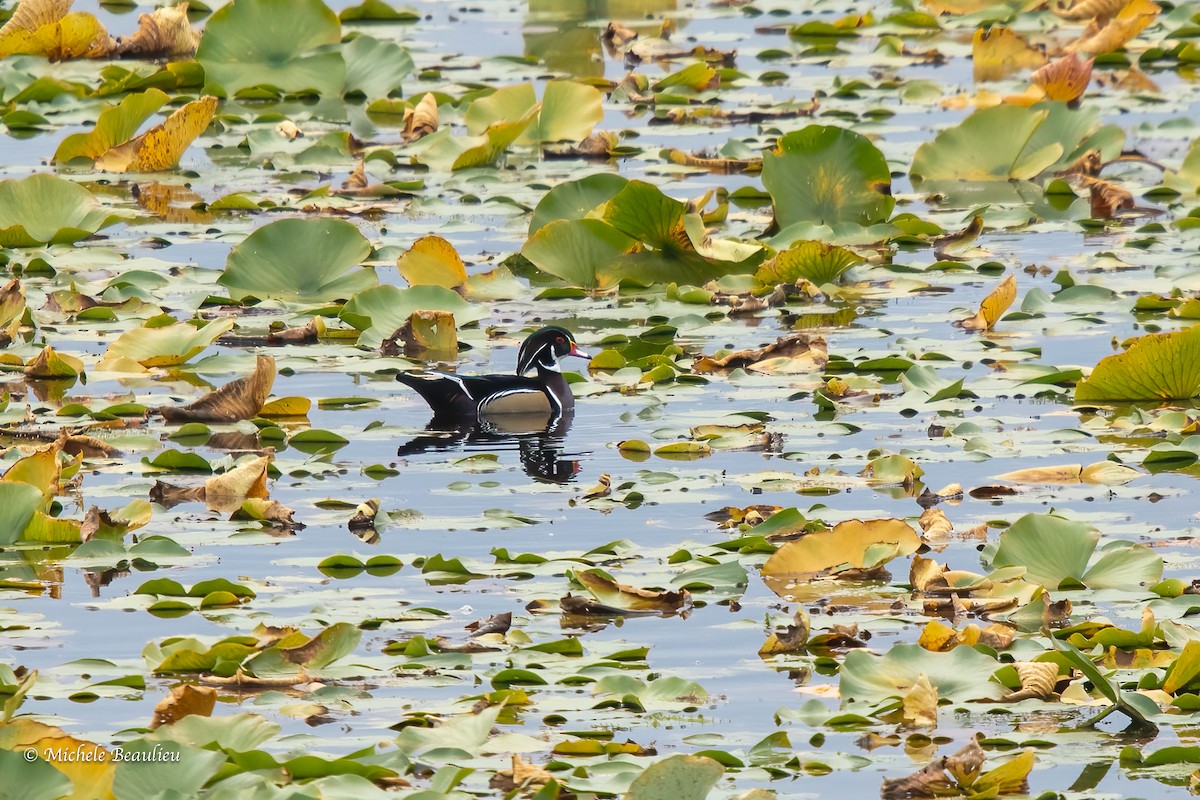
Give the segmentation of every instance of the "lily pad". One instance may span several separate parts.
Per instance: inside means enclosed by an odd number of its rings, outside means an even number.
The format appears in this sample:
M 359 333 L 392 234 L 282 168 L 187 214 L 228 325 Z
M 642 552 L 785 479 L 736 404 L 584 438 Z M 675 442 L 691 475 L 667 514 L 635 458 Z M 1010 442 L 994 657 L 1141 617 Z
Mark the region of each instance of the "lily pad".
M 375 348 L 393 334 L 417 311 L 450 311 L 454 316 L 455 322 L 459 327 L 483 319 L 488 315 L 486 310 L 465 300 L 452 290 L 437 285 L 423 285 L 403 289 L 393 286 L 380 286 L 358 293 L 346 304 L 341 314 L 341 318 L 360 331 L 359 344 Z
M 891 195 L 891 172 L 881 151 L 860 133 L 834 126 L 812 125 L 782 136 L 774 149 L 764 154 L 762 180 L 772 199 L 776 225 L 783 229 L 795 223 L 813 223 L 835 227 L 846 224 L 866 226 L 885 221 L 890 215 L 895 203 Z
M 221 87 L 230 95 L 251 87 L 268 86 L 286 93 L 312 92 L 321 95 L 341 93 L 346 78 L 346 65 L 341 52 L 320 48 L 338 44 L 341 34 L 339 18 L 320 0 L 234 0 L 217 10 L 207 22 L 196 56 L 197 61 L 204 67 L 206 80 Z
M 378 279 L 373 269 L 360 266 L 371 254 L 371 245 L 353 224 L 339 219 L 320 218 L 278 220 L 256 230 L 230 251 L 225 270 L 218 279 L 218 283 L 228 288 L 235 300 L 255 297 L 307 303 L 349 298 L 356 293 L 377 285 Z
M 1200 324 L 1183 331 L 1149 335 L 1138 338 L 1125 352 L 1103 358 L 1088 377 L 1078 383 L 1075 394 L 1076 403 L 1098 402 L 1186 400 L 1200 395 Z
M 1051 590 L 1087 588 L 1135 588 L 1141 584 L 1152 585 L 1162 579 L 1163 559 L 1147 546 L 1118 541 L 1100 549 L 1100 558 L 1092 561 L 1099 539 L 1099 533 L 1086 524 L 1047 514 L 1027 514 L 1019 519 L 1003 533 L 992 561 L 993 568 L 1022 566 L 1026 568 L 1024 580 L 1042 585 Z
M 33 247 L 45 244 L 67 244 L 86 238 L 99 230 L 123 219 L 124 215 L 110 212 L 86 189 L 72 182 L 47 174 L 38 174 L 25 178 L 0 181 L 0 247 Z

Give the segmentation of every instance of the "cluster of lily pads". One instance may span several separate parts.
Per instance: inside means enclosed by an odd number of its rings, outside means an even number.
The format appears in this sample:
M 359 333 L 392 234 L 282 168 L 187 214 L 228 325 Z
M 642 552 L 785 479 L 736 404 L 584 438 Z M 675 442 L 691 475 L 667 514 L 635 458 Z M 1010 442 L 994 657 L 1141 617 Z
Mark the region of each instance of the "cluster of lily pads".
M 835 779 L 886 798 L 1121 792 L 1108 771 L 1174 792 L 1200 788 L 1200 750 L 1187 744 L 1200 702 L 1193 494 L 1200 452 L 1200 274 L 1194 266 L 1200 150 L 1191 113 L 1197 9 L 1138 0 L 1003 3 L 945 0 L 802 10 L 773 0 L 700 4 L 530 1 L 518 21 L 505 3 L 402 9 L 377 0 L 332 8 L 321 0 L 234 0 L 150 8 L 134 22 L 63 0 L 22 0 L 0 11 L 0 116 L 13 154 L 0 179 L 0 368 L 6 376 L 0 411 L 0 643 L 0 774 L 30 798 L 297 797 L 759 798 L 836 792 Z M 579 483 L 534 483 L 512 464 L 514 444 L 396 454 L 397 441 L 420 437 L 425 412 L 391 377 L 422 366 L 507 372 L 523 333 L 547 321 L 568 324 L 596 356 L 572 381 L 580 411 L 554 458 L 579 458 Z M 521 34 L 523 52 L 489 55 L 488 27 Z

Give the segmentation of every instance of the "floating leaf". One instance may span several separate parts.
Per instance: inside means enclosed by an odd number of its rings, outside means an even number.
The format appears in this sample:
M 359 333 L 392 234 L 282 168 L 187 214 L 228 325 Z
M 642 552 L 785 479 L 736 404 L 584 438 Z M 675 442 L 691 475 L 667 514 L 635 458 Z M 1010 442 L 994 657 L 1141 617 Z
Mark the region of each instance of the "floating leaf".
M 686 590 L 674 591 L 649 590 L 620 583 L 597 570 L 586 570 L 575 573 L 574 577 L 605 608 L 615 613 L 628 612 L 674 613 L 690 602 L 690 595 Z
M 145 367 L 176 366 L 190 360 L 234 327 L 234 321 L 228 318 L 209 321 L 198 328 L 186 323 L 178 323 L 157 327 L 142 327 L 126 331 L 110 344 L 97 368 L 103 369 L 111 368 L 122 359 L 129 359 Z
M 108 212 L 88 190 L 77 184 L 48 174 L 37 174 L 21 179 L 0 180 L 0 247 L 33 247 L 45 244 L 61 244 L 70 243 L 86 238 L 102 228 L 121 220 L 124 216 Z
M 595 219 L 554 220 L 541 227 L 522 247 L 521 254 L 545 273 L 558 277 L 572 285 L 586 289 L 607 288 L 616 284 L 618 280 L 611 272 L 611 267 L 619 257 L 633 250 L 638 242 L 605 222 Z
M 216 111 L 218 100 L 212 96 L 205 96 L 178 109 L 162 123 L 131 140 L 112 148 L 96 159 L 96 168 L 113 172 L 154 172 L 172 169 L 177 166 L 184 152 L 193 140 L 206 130 Z
M 1140 584 L 1155 584 L 1161 577 L 1163 566 L 1161 557 L 1148 547 L 1120 541 L 1114 542 L 1100 550 L 1101 556 L 1093 562 L 1092 558 L 1099 540 L 1099 533 L 1086 524 L 1047 514 L 1026 514 L 1004 531 L 992 561 L 993 568 L 1021 566 L 1026 569 L 1024 580 L 1042 585 L 1051 590 L 1087 587 L 1093 589 L 1134 587 Z
M 429 235 L 417 239 L 409 249 L 398 258 L 397 265 L 401 275 L 411 286 L 422 285 L 434 285 L 452 289 L 463 284 L 467 277 L 463 261 L 451 243 L 438 235 Z
M 422 311 L 447 311 L 453 314 L 456 323 L 460 327 L 487 317 L 487 311 L 470 303 L 453 291 L 440 286 L 427 286 L 404 289 L 393 286 L 381 286 L 361 292 L 353 297 L 345 306 L 341 314 L 341 318 L 361 332 L 359 344 L 376 348 L 407 323 L 414 312 Z
M 225 268 L 217 282 L 228 289 L 235 300 L 242 300 L 250 296 L 297 302 L 317 302 L 348 298 L 377 284 L 378 280 L 373 269 L 359 266 L 372 253 L 370 244 L 353 223 L 333 218 L 295 218 L 275 221 L 256 230 L 230 251 Z
M 755 275 L 757 282 L 766 285 L 790 284 L 806 280 L 817 286 L 837 282 L 841 275 L 852 266 L 863 263 L 864 259 L 851 250 L 824 242 L 814 241 L 802 241 L 779 253 L 761 265 Z
M 550 189 L 540 200 L 534 210 L 528 232 L 531 237 L 546 225 L 557 220 L 579 220 L 585 218 L 588 214 L 614 197 L 627 185 L 628 179 L 614 173 L 602 172 L 581 179 L 560 183 Z
M 983 182 L 1033 179 L 1052 169 L 1065 167 L 1089 149 L 1101 148 L 1105 158 L 1114 157 L 1119 151 L 1124 132 L 1112 126 L 1098 127 L 1096 111 L 1070 110 L 1064 103 L 1044 102 L 1028 107 L 1005 105 L 977 110 L 956 126 L 942 130 L 931 142 L 924 143 L 917 149 L 910 172 L 915 181 L 970 181 Z
M 276 374 L 275 359 L 268 355 L 260 355 L 256 357 L 254 374 L 234 380 L 222 387 L 181 408 L 166 406 L 157 409 L 168 422 L 230 422 L 253 418 L 259 414 L 272 387 Z
M 962 322 L 963 328 L 979 330 L 991 330 L 1016 299 L 1016 284 L 1015 275 L 1010 274 L 984 298 L 976 315 Z
M 775 148 L 764 155 L 762 181 L 772 198 L 776 224 L 781 228 L 801 222 L 836 226 L 845 222 L 865 226 L 885 221 L 890 215 L 895 203 L 891 195 L 891 172 L 883 155 L 867 138 L 856 132 L 833 126 L 811 125 L 801 130 L 791 132 L 780 138 Z
M 30 523 L 35 513 L 43 503 L 43 492 L 36 487 L 26 483 L 3 480 L 0 483 L 0 546 L 11 545 L 19 541 L 23 532 Z
M 121 56 L 148 59 L 182 59 L 190 57 L 195 53 L 200 39 L 199 33 L 192 28 L 187 16 L 188 10 L 187 3 L 173 7 L 159 8 L 153 12 L 139 15 L 137 29 L 132 35 L 120 38 L 116 43 L 115 53 Z
M 339 19 L 321 0 L 236 0 L 222 6 L 208 20 L 195 59 L 203 66 L 207 81 L 220 85 L 230 95 L 251 87 L 268 85 L 286 93 L 310 91 L 320 95 L 341 95 L 347 69 L 343 57 L 337 50 L 320 50 L 324 45 L 338 45 L 341 35 Z
M 1149 0 L 1131 0 L 1122 7 L 1120 11 L 1101 27 L 1087 29 L 1080 38 L 1067 44 L 1064 50 L 1069 53 L 1088 53 L 1094 55 L 1102 55 L 1121 48 L 1130 41 L 1155 20 L 1162 8 Z
M 704 756 L 676 754 L 655 762 L 646 768 L 632 783 L 622 800 L 705 800 L 726 769 L 714 759 Z
M 894 558 L 912 554 L 921 546 L 921 539 L 908 524 L 899 519 L 876 519 L 867 521 L 851 520 L 839 523 L 833 529 L 807 534 L 798 539 L 783 543 L 762 567 L 762 575 L 769 585 L 785 585 L 816 574 L 875 570 Z
M 0 31 L 0 58 L 24 54 L 44 56 L 53 62 L 82 57 L 102 57 L 110 52 L 113 44 L 102 24 L 91 14 L 84 12 L 67 13 L 71 3 L 60 0 L 22 0 L 17 10 Z
M 1031 46 L 1018 34 L 1006 26 L 996 24 L 987 29 L 980 29 L 975 32 L 972 44 L 972 61 L 975 82 L 980 82 L 1001 80 L 1016 72 L 1026 69 L 1036 69 L 1046 63 L 1046 57 L 1043 50 Z
M 100 112 L 95 127 L 89 132 L 72 134 L 63 139 L 53 157 L 56 162 L 65 163 L 77 158 L 84 158 L 95 161 L 113 148 L 133 139 L 141 125 L 170 100 L 167 94 L 158 89 L 150 88 L 143 92 L 126 96 L 118 105 L 108 107 Z
M 839 692 L 844 704 L 864 702 L 873 704 L 888 700 L 901 700 L 924 677 L 941 698 L 955 702 L 998 699 L 1004 692 L 1004 687 L 991 678 L 1001 665 L 998 661 L 970 647 L 958 647 L 946 653 L 934 653 L 912 644 L 896 644 L 881 656 L 862 650 L 851 650 L 846 656 L 840 672 Z
M 1200 395 L 1200 324 L 1182 331 L 1146 335 L 1135 340 L 1126 351 L 1103 358 L 1088 377 L 1078 383 L 1075 394 L 1075 403 L 1097 402 L 1186 400 Z
M 182 684 L 171 689 L 170 694 L 155 706 L 153 719 L 150 725 L 152 730 L 161 726 L 173 724 L 190 715 L 210 716 L 215 707 L 217 692 L 215 688 L 211 687 Z

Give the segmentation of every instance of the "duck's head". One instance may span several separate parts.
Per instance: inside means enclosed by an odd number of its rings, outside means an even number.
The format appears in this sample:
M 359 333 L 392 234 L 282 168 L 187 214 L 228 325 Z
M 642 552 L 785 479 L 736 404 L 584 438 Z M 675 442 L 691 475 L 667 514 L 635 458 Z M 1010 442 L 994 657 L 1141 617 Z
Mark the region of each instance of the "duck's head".
M 516 373 L 522 376 L 535 366 L 552 371 L 561 371 L 559 360 L 564 357 L 573 356 L 590 359 L 590 355 L 579 348 L 573 334 L 566 329 L 558 326 L 546 326 L 531 334 L 522 345 L 519 352 Z

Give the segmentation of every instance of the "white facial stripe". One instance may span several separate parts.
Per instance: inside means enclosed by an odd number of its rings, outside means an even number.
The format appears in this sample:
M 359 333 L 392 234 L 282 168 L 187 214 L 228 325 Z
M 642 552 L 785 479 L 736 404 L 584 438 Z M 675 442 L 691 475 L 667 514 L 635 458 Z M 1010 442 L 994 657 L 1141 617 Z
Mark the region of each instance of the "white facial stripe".
M 448 373 L 436 373 L 437 376 L 451 381 L 457 384 L 462 391 L 469 399 L 473 400 L 475 399 L 471 394 L 462 378 L 456 375 Z

